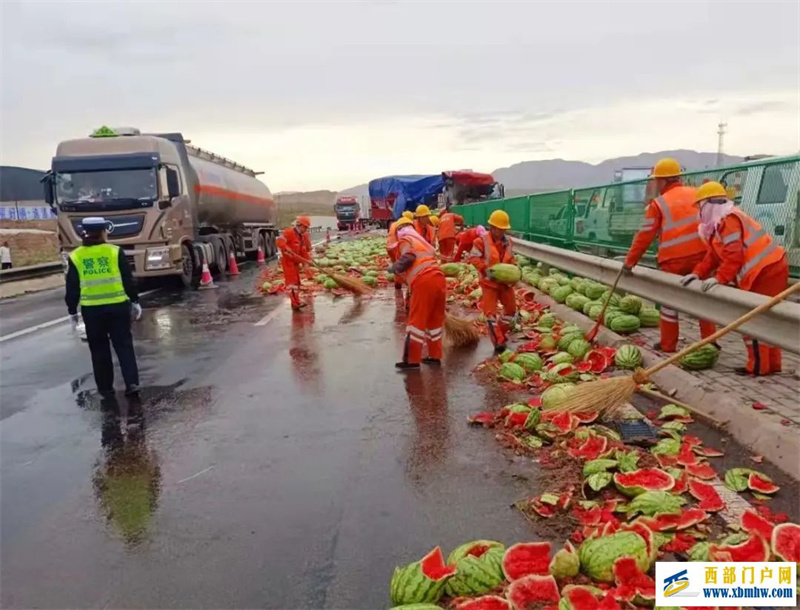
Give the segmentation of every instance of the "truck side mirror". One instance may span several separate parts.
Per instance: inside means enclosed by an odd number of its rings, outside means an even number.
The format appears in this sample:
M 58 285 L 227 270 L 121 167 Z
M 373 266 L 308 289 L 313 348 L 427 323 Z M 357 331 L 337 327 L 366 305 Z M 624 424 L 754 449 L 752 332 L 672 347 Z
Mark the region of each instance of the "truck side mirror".
M 179 179 L 177 171 L 171 168 L 166 168 L 166 172 L 167 184 L 168 195 L 170 199 L 180 196 L 180 186 Z

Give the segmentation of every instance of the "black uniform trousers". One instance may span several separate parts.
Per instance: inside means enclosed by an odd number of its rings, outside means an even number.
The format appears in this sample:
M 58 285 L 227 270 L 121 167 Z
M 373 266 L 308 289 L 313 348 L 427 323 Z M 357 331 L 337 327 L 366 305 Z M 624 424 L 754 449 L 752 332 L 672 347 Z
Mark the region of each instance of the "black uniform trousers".
M 124 380 L 127 388 L 139 384 L 139 376 L 131 331 L 131 302 L 122 303 L 80 307 L 82 316 L 85 324 L 87 339 L 91 353 L 94 377 L 99 394 L 113 394 L 114 369 L 110 349 L 112 344 L 117 355 Z

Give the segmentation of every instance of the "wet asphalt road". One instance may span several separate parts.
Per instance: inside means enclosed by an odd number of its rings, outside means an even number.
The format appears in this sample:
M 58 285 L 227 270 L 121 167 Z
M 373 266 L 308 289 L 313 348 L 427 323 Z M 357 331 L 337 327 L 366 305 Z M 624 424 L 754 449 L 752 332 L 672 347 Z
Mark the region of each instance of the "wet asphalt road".
M 531 475 L 531 464 L 505 455 L 490 436 L 465 426 L 466 415 L 504 401 L 468 376 L 480 354 L 453 354 L 444 370 L 429 369 L 406 378 L 394 372 L 403 328 L 391 292 L 364 301 L 320 295 L 306 313 L 293 316 L 282 297 L 246 297 L 254 279 L 252 271 L 218 290 L 178 295 L 163 291 L 146 300 L 144 320 L 135 327 L 144 388 L 141 406 L 120 398 L 118 408 L 103 407 L 95 394 L 88 349 L 61 324 L 5 343 L 2 350 L 1 499 L 2 607 L 255 608 L 385 608 L 391 570 L 441 543 L 447 549 L 469 539 L 492 538 L 512 542 L 533 537 L 523 518 L 508 505 L 536 489 L 518 475 Z M 267 324 L 255 325 L 274 311 Z

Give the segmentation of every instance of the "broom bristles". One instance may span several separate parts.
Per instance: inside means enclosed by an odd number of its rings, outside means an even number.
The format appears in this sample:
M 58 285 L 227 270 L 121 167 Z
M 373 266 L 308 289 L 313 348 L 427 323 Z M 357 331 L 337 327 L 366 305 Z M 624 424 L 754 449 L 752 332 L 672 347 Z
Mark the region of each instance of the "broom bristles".
M 480 333 L 471 320 L 460 318 L 447 312 L 445 320 L 445 330 L 449 342 L 456 347 L 461 347 L 477 343 L 480 339 Z
M 351 292 L 361 295 L 369 294 L 373 291 L 369 286 L 360 280 L 345 275 L 337 274 L 329 274 L 341 287 Z
M 587 382 L 579 385 L 572 391 L 564 401 L 547 410 L 556 412 L 565 413 L 597 412 L 602 415 L 606 413 L 612 414 L 625 404 L 629 402 L 633 396 L 637 384 L 631 376 L 623 376 Z

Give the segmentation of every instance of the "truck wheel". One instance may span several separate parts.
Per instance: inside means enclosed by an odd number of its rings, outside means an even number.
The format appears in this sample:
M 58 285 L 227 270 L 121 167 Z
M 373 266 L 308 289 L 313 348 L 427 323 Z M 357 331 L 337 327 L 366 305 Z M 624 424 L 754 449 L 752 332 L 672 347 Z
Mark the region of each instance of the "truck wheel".
M 266 258 L 273 258 L 276 254 L 276 250 L 275 235 L 272 233 L 267 233 L 266 236 L 267 251 Z
M 190 245 L 185 243 L 181 246 L 182 268 L 180 279 L 184 288 L 194 288 L 196 276 L 199 280 L 199 274 L 197 271 L 194 254 Z
M 264 252 L 265 258 L 269 258 L 268 242 L 266 236 L 264 232 L 260 232 L 258 240 L 259 248 Z
M 217 260 L 216 267 L 219 272 L 224 274 L 227 270 L 228 265 L 228 261 L 224 243 L 222 239 L 217 239 L 215 247 L 215 255 Z

